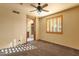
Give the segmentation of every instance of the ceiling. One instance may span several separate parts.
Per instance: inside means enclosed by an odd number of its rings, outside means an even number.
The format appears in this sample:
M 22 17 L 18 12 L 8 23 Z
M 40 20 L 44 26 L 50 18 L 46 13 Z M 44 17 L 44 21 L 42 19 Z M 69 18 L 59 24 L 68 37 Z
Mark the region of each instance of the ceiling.
M 30 12 L 28 11 L 35 10 L 35 8 L 31 6 L 29 5 L 31 4 L 25 4 L 21 5 L 24 6 L 26 10 L 27 10 L 29 15 L 37 16 L 41 17 L 49 15 L 63 10 L 74 7 L 75 6 L 79 5 L 79 4 L 75 3 L 48 3 L 48 6 L 43 9 L 48 10 L 50 11 L 48 12 L 42 12 L 39 14 L 38 15 L 37 11 L 33 12 Z M 37 6 L 39 4 L 33 4 Z M 43 5 L 45 3 L 41 4 L 43 3 L 40 4 Z
M 9 3 L 8 4 L 6 3 L 6 4 L 4 4 L 4 6 L 11 6 L 12 7 L 13 6 L 13 7 L 19 8 L 20 10 L 22 10 L 22 12 L 23 12 L 29 15 L 31 15 L 31 16 L 39 16 L 40 17 L 46 16 L 66 9 L 68 9 L 79 5 L 79 3 L 48 3 L 48 6 L 44 8 L 46 10 L 49 10 L 49 12 L 41 12 L 40 14 L 37 13 L 37 11 L 34 12 L 28 12 L 32 10 L 35 10 L 35 8 L 31 6 L 30 6 L 30 3 L 23 3 L 23 5 L 20 5 L 19 3 Z M 33 3 L 34 5 L 36 5 L 36 6 L 39 5 L 37 3 Z M 44 3 L 41 3 L 42 6 Z M 2 5 L 1 3 L 0 5 Z M 31 3 L 32 4 L 32 3 Z M 21 11 L 20 11 L 21 12 Z

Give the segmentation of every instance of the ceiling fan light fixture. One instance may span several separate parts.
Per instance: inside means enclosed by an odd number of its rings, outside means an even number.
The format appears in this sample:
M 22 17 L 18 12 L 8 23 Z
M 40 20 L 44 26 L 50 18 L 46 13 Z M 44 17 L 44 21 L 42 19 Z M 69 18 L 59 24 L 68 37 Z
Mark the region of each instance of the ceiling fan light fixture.
M 37 12 L 40 16 L 40 13 L 43 11 L 38 11 L 37 9 Z

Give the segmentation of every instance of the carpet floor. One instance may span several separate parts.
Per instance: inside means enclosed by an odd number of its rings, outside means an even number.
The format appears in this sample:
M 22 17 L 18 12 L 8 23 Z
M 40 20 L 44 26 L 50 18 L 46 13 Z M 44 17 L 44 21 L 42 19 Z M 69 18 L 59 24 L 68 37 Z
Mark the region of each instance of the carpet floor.
M 20 45 L 20 49 L 18 49 L 19 47 L 18 48 L 14 47 L 15 51 L 16 52 L 10 52 L 12 53 L 8 52 L 10 53 L 5 53 L 4 51 L 4 54 L 2 50 L 1 49 L 2 52 L 0 52 L 1 57 L 2 56 L 79 56 L 79 50 L 77 50 L 70 48 L 59 45 L 49 43 L 41 41 L 31 41 L 33 42 L 28 42 L 28 43 L 21 46 Z M 12 49 L 13 48 L 9 49 L 8 51 Z M 29 48 L 27 49 L 27 45 Z M 25 46 L 26 48 L 24 48 Z M 28 45 L 29 44 L 31 45 Z M 15 50 L 15 48 L 16 48 L 16 49 Z

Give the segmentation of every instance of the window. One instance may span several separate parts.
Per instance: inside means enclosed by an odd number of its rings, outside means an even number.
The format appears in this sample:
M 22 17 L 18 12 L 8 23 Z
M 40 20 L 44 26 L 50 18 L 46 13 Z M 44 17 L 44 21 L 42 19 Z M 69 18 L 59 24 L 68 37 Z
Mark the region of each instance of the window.
M 46 29 L 48 33 L 56 33 L 61 34 L 63 31 L 63 16 L 61 15 L 62 16 L 58 16 L 50 18 L 47 19 L 46 24 L 47 28 Z

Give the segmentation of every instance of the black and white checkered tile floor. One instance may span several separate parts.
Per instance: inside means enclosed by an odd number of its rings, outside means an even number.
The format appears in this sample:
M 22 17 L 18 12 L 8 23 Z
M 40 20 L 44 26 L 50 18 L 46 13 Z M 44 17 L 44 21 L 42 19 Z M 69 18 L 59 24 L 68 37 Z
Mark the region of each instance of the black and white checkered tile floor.
M 2 49 L 1 48 L 0 53 L 7 54 L 18 52 L 29 50 L 36 49 L 37 47 L 33 45 L 28 43 L 29 44 L 25 44 L 19 45 L 15 47 L 8 48 Z

